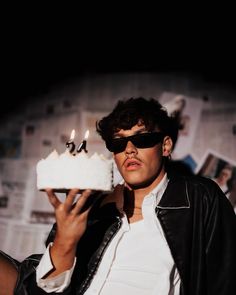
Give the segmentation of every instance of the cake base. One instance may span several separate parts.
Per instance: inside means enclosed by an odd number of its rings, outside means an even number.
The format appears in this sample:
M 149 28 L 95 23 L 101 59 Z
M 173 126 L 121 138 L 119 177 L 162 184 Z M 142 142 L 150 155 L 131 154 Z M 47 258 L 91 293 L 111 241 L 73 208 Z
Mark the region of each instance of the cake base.
M 66 193 L 66 194 L 71 190 L 69 189 L 53 189 L 52 188 L 53 192 L 58 193 Z M 38 191 L 46 192 L 46 190 L 45 189 L 41 189 Z
M 69 192 L 72 188 L 70 189 L 64 189 L 66 188 L 60 189 L 53 189 L 52 187 L 53 192 L 58 193 L 63 193 L 68 194 Z M 94 191 L 99 192 L 99 191 L 108 193 L 113 191 L 111 190 L 104 190 L 106 191 L 99 189 L 91 189 L 91 191 Z M 86 190 L 87 189 L 80 189 L 79 192 L 80 193 Z M 39 191 L 46 192 L 46 190 L 44 189 L 39 189 Z

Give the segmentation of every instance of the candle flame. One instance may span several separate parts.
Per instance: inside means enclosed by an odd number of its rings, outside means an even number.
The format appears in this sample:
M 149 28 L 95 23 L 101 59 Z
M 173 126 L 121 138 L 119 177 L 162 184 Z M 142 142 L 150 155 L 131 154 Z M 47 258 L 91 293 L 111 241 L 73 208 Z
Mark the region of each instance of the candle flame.
M 70 140 L 73 140 L 75 136 L 75 130 L 73 129 L 71 133 Z
M 88 139 L 89 135 L 89 131 L 88 129 L 85 133 L 84 139 Z

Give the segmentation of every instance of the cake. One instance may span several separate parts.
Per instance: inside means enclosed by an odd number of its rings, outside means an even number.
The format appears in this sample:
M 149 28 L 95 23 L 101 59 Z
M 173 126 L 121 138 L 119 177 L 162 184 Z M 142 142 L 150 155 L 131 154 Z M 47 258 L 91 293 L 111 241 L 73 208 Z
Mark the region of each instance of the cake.
M 89 156 L 83 151 L 74 155 L 67 150 L 60 155 L 55 149 L 48 157 L 39 161 L 36 168 L 37 176 L 37 187 L 40 191 L 50 187 L 56 191 L 65 191 L 73 188 L 86 189 L 109 191 L 112 189 L 112 160 L 105 158 L 105 156 L 95 153 L 91 156 Z

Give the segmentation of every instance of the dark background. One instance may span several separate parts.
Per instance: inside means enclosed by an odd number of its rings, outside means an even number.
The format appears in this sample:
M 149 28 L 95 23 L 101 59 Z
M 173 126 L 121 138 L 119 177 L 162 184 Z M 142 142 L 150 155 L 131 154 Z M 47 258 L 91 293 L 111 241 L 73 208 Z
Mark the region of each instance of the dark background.
M 4 116 L 10 112 L 17 112 L 22 105 L 29 100 L 36 99 L 42 94 L 47 92 L 50 86 L 63 83 L 73 77 L 78 77 L 91 73 L 127 72 L 131 71 L 167 73 L 172 72 L 190 75 L 195 75 L 207 82 L 221 84 L 225 87 L 236 87 L 236 48 L 232 33 L 232 26 L 228 26 L 225 30 L 220 24 L 216 26 L 212 24 L 206 25 L 200 15 L 192 20 L 190 15 L 188 19 L 191 23 L 186 20 L 182 24 L 173 22 L 168 28 L 169 18 L 158 25 L 155 20 L 150 24 L 140 17 L 133 22 L 125 23 L 121 14 L 118 18 L 115 27 L 108 21 L 101 24 L 100 20 L 90 18 L 77 24 L 78 15 L 73 26 L 68 26 L 66 21 L 62 18 L 54 23 L 39 17 L 35 20 L 32 14 L 29 21 L 22 18 L 13 25 L 9 22 L 5 24 L 1 41 L 1 71 L 2 89 L 0 115 Z

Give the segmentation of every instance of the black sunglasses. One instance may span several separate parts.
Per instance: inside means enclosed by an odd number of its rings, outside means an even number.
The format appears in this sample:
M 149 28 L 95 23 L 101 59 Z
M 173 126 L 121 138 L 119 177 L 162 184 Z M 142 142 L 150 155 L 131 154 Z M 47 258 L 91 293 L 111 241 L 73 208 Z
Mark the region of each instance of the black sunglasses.
M 126 137 L 116 138 L 106 141 L 106 146 L 107 148 L 110 152 L 119 153 L 124 151 L 127 145 L 128 141 L 131 141 L 136 148 L 149 148 L 154 146 L 162 141 L 165 135 L 161 132 L 150 132 L 148 133 L 141 133 L 134 135 Z

